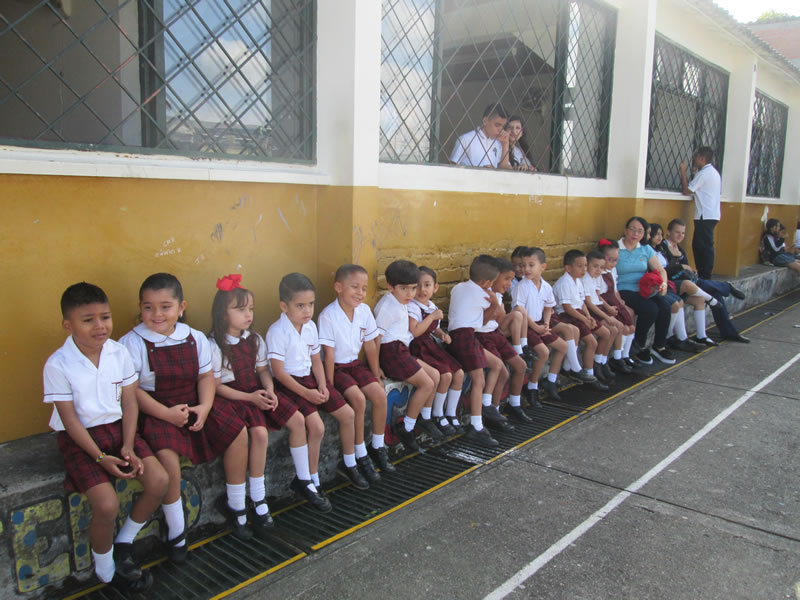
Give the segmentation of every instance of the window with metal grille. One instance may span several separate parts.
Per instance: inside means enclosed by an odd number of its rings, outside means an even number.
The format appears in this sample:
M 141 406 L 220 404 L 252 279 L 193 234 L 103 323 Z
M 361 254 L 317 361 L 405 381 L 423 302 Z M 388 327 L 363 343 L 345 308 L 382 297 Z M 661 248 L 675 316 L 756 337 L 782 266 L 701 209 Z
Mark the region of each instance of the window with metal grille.
M 461 134 L 466 134 L 461 143 L 478 135 L 485 107 L 499 102 L 507 116 L 521 117 L 524 133 L 516 151 L 539 171 L 587 177 L 605 177 L 616 27 L 616 11 L 594 0 L 383 0 L 380 138 L 380 160 L 387 162 L 414 163 L 448 163 Z M 484 140 L 478 151 L 487 159 L 492 142 Z
M 747 194 L 751 196 L 760 196 L 776 198 L 780 197 L 782 173 L 788 113 L 788 108 L 757 90 L 755 96 L 751 135 L 750 155 L 747 186 Z
M 315 4 L 314 0 L 7 0 L 0 1 L 0 143 L 57 148 L 130 149 L 190 155 L 309 161 L 314 159 L 315 110 Z
M 728 74 L 657 35 L 655 40 L 654 59 L 652 78 L 646 177 L 646 188 L 681 191 L 679 164 L 684 160 L 691 168 L 693 152 L 700 146 L 709 146 L 714 152 L 714 165 L 718 171 L 722 171 L 728 84 Z

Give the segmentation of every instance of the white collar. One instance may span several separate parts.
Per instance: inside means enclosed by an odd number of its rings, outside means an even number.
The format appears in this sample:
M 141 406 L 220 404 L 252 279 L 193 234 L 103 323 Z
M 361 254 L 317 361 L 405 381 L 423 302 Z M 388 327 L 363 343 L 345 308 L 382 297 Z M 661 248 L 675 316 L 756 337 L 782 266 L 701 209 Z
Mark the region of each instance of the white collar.
M 69 335 L 64 344 L 65 351 L 74 359 L 80 360 L 91 366 L 93 368 L 97 368 L 91 360 L 80 350 L 75 342 L 73 336 Z M 115 352 L 118 349 L 110 342 L 113 341 L 109 338 L 104 343 L 98 361 L 99 365 L 103 355 Z
M 133 330 L 141 337 L 147 341 L 153 343 L 161 343 L 170 339 L 174 341 L 182 341 L 189 337 L 191 330 L 189 326 L 185 323 L 177 322 L 175 328 L 175 329 L 171 334 L 166 336 L 152 331 L 143 323 L 138 324 Z
M 624 236 L 618 240 L 618 245 L 620 249 L 624 249 L 627 250 L 627 248 L 624 244 Z M 638 242 L 637 241 L 637 244 L 634 250 L 640 248 L 642 243 Z
M 226 343 L 230 345 L 236 345 L 240 339 L 247 339 L 250 335 L 250 331 L 245 329 L 242 333 L 241 337 L 233 336 L 227 333 L 226 334 Z
M 286 314 L 282 312 L 280 316 L 279 321 L 284 329 L 293 331 L 296 335 L 302 335 L 303 329 L 304 331 L 311 322 L 306 323 L 301 326 L 299 333 L 294 324 L 291 322 Z
M 427 304 L 423 304 L 419 302 L 415 297 L 412 301 L 417 304 L 421 309 L 434 310 L 436 309 L 436 307 L 429 299 Z
M 345 319 L 349 322 L 353 322 L 355 318 L 357 310 L 358 310 L 358 306 L 353 309 L 353 317 L 352 321 L 344 310 L 339 301 L 338 296 L 333 302 L 338 310 Z

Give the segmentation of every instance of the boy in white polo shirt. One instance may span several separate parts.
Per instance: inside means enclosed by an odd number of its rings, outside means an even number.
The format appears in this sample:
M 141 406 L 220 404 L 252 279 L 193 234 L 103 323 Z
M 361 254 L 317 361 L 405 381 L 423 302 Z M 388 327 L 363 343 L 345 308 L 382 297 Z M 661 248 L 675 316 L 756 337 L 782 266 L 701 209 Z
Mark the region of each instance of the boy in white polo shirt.
M 131 358 L 125 346 L 110 339 L 112 320 L 107 295 L 98 287 L 84 282 L 70 286 L 61 297 L 62 326 L 70 335 L 62 347 L 50 356 L 44 367 L 44 402 L 55 404 L 49 426 L 58 432 L 58 445 L 63 455 L 67 474 L 65 488 L 85 494 L 92 509 L 89 536 L 96 574 L 101 581 L 111 583 L 125 593 L 145 593 L 152 583 L 150 571 L 143 572 L 136 566 L 132 551 L 132 541 L 160 504 L 167 489 L 167 474 L 144 440 L 136 433 L 138 408 L 135 392 L 138 377 Z M 111 478 L 138 479 L 144 488 L 114 540 L 114 529 L 120 507 Z
M 414 430 L 417 425 L 435 441 L 441 441 L 444 436 L 432 421 L 432 406 L 440 375 L 434 368 L 411 354 L 409 346 L 413 338 L 410 327 L 408 304 L 414 299 L 419 278 L 419 269 L 414 263 L 406 260 L 399 260 L 391 263 L 384 272 L 389 292 L 383 296 L 375 306 L 375 317 L 379 333 L 380 350 L 379 354 L 380 366 L 386 376 L 395 380 L 407 382 L 416 388 L 408 400 L 407 411 L 403 423 L 393 424 L 392 431 L 409 451 L 419 450 Z
M 312 319 L 314 311 L 315 287 L 308 277 L 300 273 L 292 273 L 283 277 L 279 285 L 281 316 L 267 331 L 266 339 L 268 358 L 276 385 L 276 389 L 286 395 L 306 417 L 306 427 L 316 421 L 315 414 L 322 408 L 338 421 L 344 466 L 339 469 L 357 489 L 369 489 L 369 484 L 357 467 L 354 446 L 354 412 L 326 377 L 320 354 L 321 349 L 317 329 Z M 323 495 L 319 477 L 319 457 L 321 437 L 309 435 L 308 443 L 310 474 L 311 480 L 319 495 Z M 323 512 L 330 511 L 330 506 L 319 501 L 304 482 L 296 478 L 292 482 L 292 489 Z M 320 419 L 318 426 L 324 427 Z
M 606 383 L 611 381 L 602 368 L 612 342 L 609 330 L 595 320 L 589 313 L 585 305 L 585 295 L 582 280 L 587 268 L 586 256 L 581 250 L 573 249 L 564 254 L 564 266 L 566 271 L 553 287 L 554 294 L 557 302 L 556 310 L 561 321 L 576 326 L 580 333 L 580 339 L 584 342 L 583 373 L 591 378 L 587 382 L 600 391 L 608 390 Z
M 368 454 L 364 440 L 366 400 L 371 403 L 372 432 L 371 451 L 383 473 L 392 472 L 396 469 L 390 462 L 384 441 L 387 407 L 387 397 L 381 381 L 377 346 L 374 341 L 379 335 L 378 327 L 369 306 L 363 303 L 368 287 L 368 272 L 361 265 L 345 264 L 336 269 L 334 288 L 338 297 L 319 314 L 319 338 L 324 351 L 324 364 L 326 377 L 345 398 L 355 412 L 355 454 L 358 467 L 370 483 L 378 482 L 381 478 Z M 367 364 L 358 359 L 363 346 Z
M 455 164 L 464 166 L 498 168 L 502 159 L 508 153 L 508 133 L 504 128 L 507 118 L 507 114 L 498 102 L 487 106 L 483 114 L 481 126 L 472 131 L 462 134 L 456 141 L 450 156 L 450 161 Z

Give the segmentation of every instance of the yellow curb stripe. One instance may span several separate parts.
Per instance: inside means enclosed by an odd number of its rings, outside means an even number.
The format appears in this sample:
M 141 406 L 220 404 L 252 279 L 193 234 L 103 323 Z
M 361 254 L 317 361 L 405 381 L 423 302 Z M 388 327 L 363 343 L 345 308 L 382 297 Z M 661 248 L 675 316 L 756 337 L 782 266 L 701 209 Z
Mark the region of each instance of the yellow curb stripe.
M 217 600 L 226 597 L 235 592 L 291 564 L 307 556 L 308 555 L 302 551 L 301 553 L 259 574 L 252 577 L 245 581 L 238 584 L 230 589 L 212 597 L 211 600 Z

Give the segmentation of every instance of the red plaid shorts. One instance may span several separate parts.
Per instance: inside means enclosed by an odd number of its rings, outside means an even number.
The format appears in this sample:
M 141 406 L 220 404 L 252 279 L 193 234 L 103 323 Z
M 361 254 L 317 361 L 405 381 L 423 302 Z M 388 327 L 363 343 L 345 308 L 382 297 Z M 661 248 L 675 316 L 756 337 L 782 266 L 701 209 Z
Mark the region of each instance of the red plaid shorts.
M 570 316 L 563 312 L 560 316 L 561 322 L 576 326 L 579 330 L 580 339 L 598 330 L 602 325 L 602 324 L 596 322 L 595 327 L 591 328 L 583 322 Z
M 343 394 L 345 390 L 353 386 L 362 388 L 373 383 L 380 383 L 369 368 L 359 359 L 349 363 L 338 363 L 334 365 L 334 378 L 333 382 L 336 390 Z
M 234 402 L 247 428 L 260 427 L 266 427 L 267 423 L 265 415 L 265 412 L 250 402 L 244 401 L 238 401 L 234 400 Z M 215 399 L 215 403 L 221 399 L 226 400 L 218 395 Z
M 386 376 L 397 381 L 404 381 L 412 377 L 421 367 L 414 356 L 410 352 L 409 348 L 401 341 L 398 340 L 384 344 L 381 344 L 379 358 L 381 367 Z
M 412 355 L 422 360 L 440 373 L 455 373 L 461 369 L 461 365 L 432 338 L 428 333 L 413 340 L 410 345 L 410 351 Z
M 545 334 L 538 334 L 529 327 L 527 331 L 528 345 L 531 348 L 541 343 L 549 345 L 560 339 L 559 336 L 551 331 Z
M 513 347 L 503 335 L 498 331 L 490 332 L 476 332 L 475 336 L 479 343 L 487 350 L 505 362 L 514 358 L 517 354 Z
M 272 430 L 280 430 L 299 409 L 285 394 L 283 390 L 279 390 L 276 382 L 275 389 L 275 393 L 278 398 L 278 405 L 274 410 L 268 411 L 261 411 L 264 415 L 267 427 Z
M 323 404 L 317 405 L 310 402 L 298 394 L 295 393 L 276 381 L 276 388 L 280 388 L 280 393 L 286 397 L 304 416 L 308 416 L 320 409 L 324 410 L 329 413 L 333 413 L 346 404 L 344 398 L 329 381 L 326 381 L 326 385 L 329 392 L 329 400 Z M 296 376 L 291 376 L 301 385 L 309 389 L 317 389 L 318 385 L 314 376 L 310 374 L 302 377 Z
M 486 368 L 488 365 L 483 346 L 478 342 L 474 329 L 465 327 L 453 330 L 448 332 L 451 338 L 451 344 L 448 345 L 447 350 L 463 367 L 464 371 L 468 372 Z
M 66 431 L 60 431 L 57 436 L 57 443 L 63 456 L 66 475 L 64 486 L 67 491 L 83 493 L 95 486 L 106 482 L 110 483 L 112 478 L 96 460 L 85 452 L 72 438 Z M 123 442 L 122 420 L 87 428 L 88 432 L 103 453 L 120 458 L 120 452 Z M 148 444 L 136 433 L 134 440 L 133 452 L 141 459 L 154 455 Z

